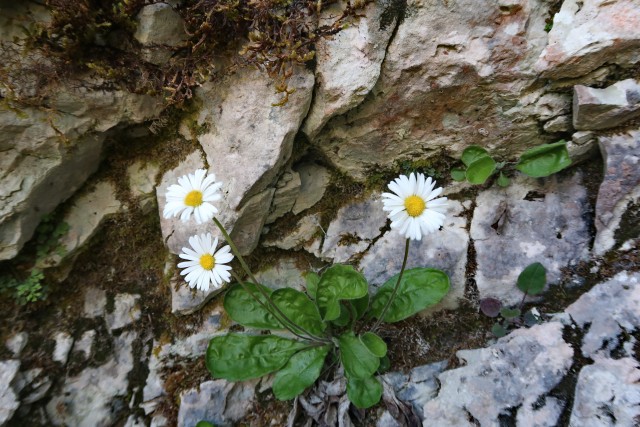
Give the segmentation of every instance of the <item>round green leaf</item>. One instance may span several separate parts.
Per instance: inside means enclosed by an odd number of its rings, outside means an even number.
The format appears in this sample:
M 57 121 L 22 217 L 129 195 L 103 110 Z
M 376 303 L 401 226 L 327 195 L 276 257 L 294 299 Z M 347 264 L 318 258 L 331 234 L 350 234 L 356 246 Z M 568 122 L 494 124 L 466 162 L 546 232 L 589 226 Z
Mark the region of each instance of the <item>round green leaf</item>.
M 380 401 L 383 391 L 383 387 L 377 378 L 372 376 L 363 379 L 353 378 L 347 378 L 347 394 L 350 401 L 357 407 L 361 409 L 372 407 Z
M 429 268 L 413 268 L 405 271 L 395 298 L 392 302 L 383 320 L 390 323 L 396 322 L 407 318 L 430 306 L 437 304 L 448 293 L 450 285 L 448 276 L 441 270 Z M 395 275 L 380 288 L 372 301 L 371 308 L 372 315 L 377 318 L 381 315 L 384 306 L 392 293 L 399 275 Z
M 306 283 L 306 290 L 307 294 L 310 298 L 315 300 L 316 296 L 317 288 L 320 278 L 320 276 L 314 272 L 308 272 L 303 275 L 305 279 Z
M 478 159 L 482 157 L 489 157 L 487 150 L 480 146 L 476 145 L 472 145 L 464 149 L 461 158 L 462 162 L 468 167 L 472 163 Z
M 375 356 L 379 358 L 385 357 L 387 352 L 387 345 L 379 336 L 372 332 L 365 332 L 360 338 L 361 341 L 370 352 Z
M 506 308 L 508 307 L 503 307 L 500 311 L 501 316 L 506 319 L 510 319 L 515 318 L 521 315 L 521 310 L 517 308 L 512 309 Z
M 348 378 L 366 378 L 372 376 L 379 367 L 380 359 L 373 354 L 353 332 L 349 332 L 340 336 L 338 340 L 340 352 L 341 361 L 345 369 L 345 372 Z
M 466 178 L 465 169 L 455 168 L 451 170 L 451 176 L 453 180 L 460 182 L 460 181 L 464 181 Z
M 259 377 L 275 371 L 284 366 L 292 355 L 298 351 L 308 346 L 308 344 L 273 335 L 266 335 L 254 336 L 232 333 L 221 336 L 214 337 L 209 344 L 206 355 L 206 365 L 214 378 L 223 378 L 230 381 L 241 381 Z
M 473 161 L 468 167 L 466 171 L 466 177 L 469 182 L 473 184 L 483 184 L 488 178 L 494 172 L 496 168 L 496 163 L 494 159 L 488 156 L 483 156 L 485 157 L 480 157 Z
M 295 323 L 313 334 L 320 335 L 326 327 L 325 323 L 322 320 L 315 304 L 304 293 L 291 288 L 283 288 L 275 291 L 271 294 L 271 298 L 274 304 L 290 319 Z
M 388 356 L 385 356 L 380 359 L 380 365 L 377 371 L 378 373 L 382 374 L 386 372 L 390 369 L 391 365 L 390 360 Z
M 507 329 L 497 322 L 496 324 L 494 324 L 492 328 L 492 332 L 497 338 L 501 338 L 507 334 Z
M 282 325 L 273 315 L 254 299 L 248 291 L 239 284 L 235 284 L 226 292 L 224 300 L 224 308 L 231 319 L 243 326 L 262 329 L 283 329 Z M 244 283 L 244 286 L 248 288 L 257 298 L 265 304 L 267 304 L 266 298 L 258 291 L 259 286 L 267 295 L 271 295 L 272 290 L 262 285 L 250 283 Z
M 543 265 L 537 262 L 526 267 L 519 276 L 517 281 L 517 285 L 520 290 L 534 296 L 542 291 L 546 284 L 546 270 Z
M 362 318 L 368 309 L 369 305 L 369 295 L 368 293 L 361 298 L 355 299 L 348 302 L 355 308 L 356 314 L 356 319 Z
M 571 163 L 565 140 L 562 140 L 552 144 L 545 144 L 532 148 L 521 155 L 520 160 L 516 166 L 516 169 L 532 177 L 545 177 L 557 172 L 569 166 Z
M 301 393 L 315 382 L 319 376 L 323 367 L 325 358 L 330 349 L 329 345 L 328 346 L 314 347 L 299 352 L 292 356 L 287 363 L 284 368 L 276 373 L 272 389 L 277 399 L 282 400 L 292 399 Z
M 333 320 L 339 317 L 340 313 L 340 300 L 352 300 L 364 297 L 368 292 L 368 285 L 363 275 L 355 270 L 352 266 L 336 264 L 326 270 L 321 277 L 317 289 L 317 296 L 316 300 L 322 316 L 325 320 Z
M 497 184 L 502 187 L 507 187 L 510 183 L 510 179 L 507 177 L 506 177 L 501 171 L 497 180 Z
M 199 421 L 196 425 L 196 427 L 215 427 L 215 425 L 207 421 Z

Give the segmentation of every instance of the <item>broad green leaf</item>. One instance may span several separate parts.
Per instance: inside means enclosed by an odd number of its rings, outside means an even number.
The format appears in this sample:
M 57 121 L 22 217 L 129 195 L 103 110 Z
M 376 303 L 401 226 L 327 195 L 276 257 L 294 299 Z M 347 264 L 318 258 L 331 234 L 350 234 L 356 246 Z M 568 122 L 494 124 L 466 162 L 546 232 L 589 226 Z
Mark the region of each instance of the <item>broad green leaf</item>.
M 222 378 L 232 381 L 241 381 L 259 377 L 278 370 L 284 366 L 292 355 L 298 351 L 308 346 L 309 344 L 273 335 L 265 335 L 255 336 L 230 333 L 222 336 L 215 337 L 210 341 L 206 355 L 206 365 L 214 378 Z
M 460 182 L 460 181 L 464 181 L 466 178 L 466 174 L 464 169 L 456 168 L 455 168 L 451 170 L 451 176 L 453 180 Z
M 340 313 L 340 300 L 352 300 L 364 297 L 368 292 L 368 286 L 366 280 L 362 274 L 358 272 L 351 266 L 338 264 L 332 266 L 324 272 L 318 284 L 316 300 L 322 316 L 324 320 L 333 320 L 339 317 Z
M 494 172 L 496 168 L 496 163 L 494 159 L 488 156 L 478 158 L 469 165 L 466 171 L 466 177 L 469 182 L 473 184 L 483 184 L 488 178 Z
M 310 298 L 314 300 L 316 299 L 317 287 L 320 280 L 320 276 L 314 272 L 309 271 L 303 275 L 305 279 L 306 283 L 306 291 Z
M 539 293 L 544 289 L 546 282 L 546 270 L 543 265 L 537 262 L 526 267 L 519 276 L 517 282 L 517 287 L 522 291 L 534 296 Z
M 377 378 L 371 376 L 363 379 L 353 378 L 347 378 L 347 394 L 350 401 L 357 407 L 361 409 L 372 407 L 380 401 L 383 391 L 383 387 Z
M 510 319 L 515 318 L 521 315 L 521 310 L 517 308 L 513 309 L 510 309 L 506 307 L 503 307 L 500 311 L 501 316 L 506 319 Z
M 468 167 L 472 163 L 478 159 L 482 157 L 490 157 L 487 150 L 477 145 L 471 145 L 464 150 L 461 157 L 462 162 Z
M 390 360 L 388 356 L 385 356 L 380 359 L 380 365 L 377 371 L 378 373 L 382 374 L 386 372 L 390 369 L 391 365 Z
M 507 334 L 507 330 L 505 327 L 498 323 L 497 323 L 493 325 L 492 329 L 492 333 L 498 338 L 505 336 Z
M 392 302 L 383 320 L 390 323 L 396 322 L 405 319 L 422 310 L 439 302 L 449 290 L 449 278 L 443 271 L 429 268 L 413 268 L 405 271 L 395 298 Z M 378 318 L 382 314 L 382 310 L 392 293 L 399 275 L 395 275 L 382 286 L 374 297 L 371 306 L 371 312 L 373 316 Z
M 379 367 L 380 359 L 372 354 L 357 336 L 351 331 L 340 336 L 338 340 L 341 360 L 348 378 L 367 378 L 373 375 Z
M 195 427 L 215 427 L 215 425 L 207 421 L 199 421 L 196 425 Z
M 339 316 L 335 319 L 331 320 L 331 323 L 339 327 L 344 327 L 348 325 L 350 320 L 350 312 L 348 308 L 346 307 L 344 303 L 340 303 L 340 312 Z
M 510 179 L 507 177 L 506 177 L 501 171 L 497 180 L 497 184 L 502 187 L 507 187 L 510 183 Z
M 545 144 L 532 148 L 521 155 L 518 163 L 516 169 L 532 177 L 545 177 L 557 172 L 569 166 L 571 163 L 565 140 L 562 140 L 552 144 Z
M 224 299 L 224 308 L 231 319 L 243 326 L 262 329 L 284 329 L 279 321 L 250 295 L 240 284 L 234 284 L 227 292 Z M 250 283 L 243 284 L 261 301 L 265 304 L 267 303 L 265 297 L 258 290 L 258 286 L 265 291 L 267 295 L 271 295 L 272 290 L 262 285 L 258 285 Z
M 313 334 L 320 335 L 327 326 L 322 320 L 315 304 L 309 298 L 306 294 L 291 288 L 283 288 L 275 291 L 271 294 L 271 298 L 275 305 L 290 319 L 295 323 Z
M 331 346 L 322 346 L 320 347 L 313 347 L 299 352 L 292 356 L 287 363 L 284 368 L 276 373 L 272 389 L 277 399 L 282 400 L 292 399 L 301 393 L 315 382 L 320 374 L 327 354 Z
M 375 356 L 379 358 L 385 357 L 387 352 L 387 345 L 379 336 L 372 332 L 367 332 L 360 336 L 360 340 L 371 353 Z
M 362 318 L 368 309 L 369 305 L 369 294 L 367 293 L 366 295 L 361 298 L 349 301 L 348 303 L 352 304 L 355 309 L 356 313 L 356 319 L 358 319 Z

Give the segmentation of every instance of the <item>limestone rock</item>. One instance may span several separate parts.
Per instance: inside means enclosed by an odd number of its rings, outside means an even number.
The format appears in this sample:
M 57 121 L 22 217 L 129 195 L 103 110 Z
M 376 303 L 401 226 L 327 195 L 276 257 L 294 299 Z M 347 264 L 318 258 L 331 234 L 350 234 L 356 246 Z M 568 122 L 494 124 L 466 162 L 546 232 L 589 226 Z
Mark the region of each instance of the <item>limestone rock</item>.
M 82 335 L 80 339 L 74 343 L 74 348 L 73 346 L 74 353 L 79 352 L 83 353 L 83 358 L 86 360 L 91 356 L 93 344 L 96 336 L 96 330 L 86 330 Z
M 221 292 L 224 288 L 216 288 L 210 287 L 209 291 L 202 291 L 190 288 L 184 280 L 184 276 L 175 275 L 169 284 L 171 291 L 171 312 L 178 315 L 187 315 L 196 312 L 206 304 L 210 300 Z
M 640 35 L 637 30 L 640 22 L 640 10 L 634 0 L 603 1 L 599 0 L 568 0 L 563 2 L 560 11 L 553 17 L 553 25 L 548 37 L 548 44 L 536 65 L 536 69 L 541 72 L 543 77 L 553 79 L 583 76 L 606 63 L 627 66 L 637 63 L 640 59 L 637 54 L 640 44 Z
M 18 373 L 20 365 L 20 361 L 16 360 L 7 360 L 3 361 L 0 361 L 0 424 L 4 425 L 4 423 L 9 421 L 20 404 L 16 395 L 11 386 L 12 382 Z
M 319 165 L 312 163 L 301 164 L 296 169 L 300 175 L 301 185 L 299 195 L 293 207 L 292 212 L 296 215 L 305 210 L 311 207 L 321 200 L 330 181 L 331 176 L 327 169 Z
M 636 425 L 640 419 L 640 370 L 637 360 L 631 358 L 613 359 L 606 358 L 595 360 L 594 364 L 583 367 L 579 374 L 576 386 L 575 397 L 570 420 L 570 426 L 629 426 Z
M 184 26 L 185 25 L 180 15 L 168 3 L 154 3 L 143 7 L 136 17 L 137 25 L 134 37 L 141 44 L 146 47 L 143 51 L 143 58 L 148 61 L 159 65 L 167 61 L 171 57 L 172 51 L 167 48 L 175 47 L 181 44 L 187 37 Z
M 381 24 L 382 16 L 388 6 L 383 3 L 372 2 L 358 13 L 359 17 L 354 23 L 331 37 L 320 39 L 316 46 L 316 86 L 313 103 L 302 129 L 311 140 L 330 118 L 343 113 L 358 105 L 371 90 L 379 77 L 381 65 L 394 27 L 393 23 Z M 339 2 L 322 11 L 318 25 L 331 25 L 342 12 L 345 7 L 344 2 Z
M 296 228 L 288 234 L 280 238 L 265 239 L 262 244 L 267 247 L 275 247 L 286 250 L 293 249 L 297 249 L 304 245 L 313 239 L 313 238 L 321 228 L 320 225 L 320 218 L 317 214 L 313 214 L 304 217 L 296 224 Z
M 256 280 L 260 283 L 273 289 L 278 289 L 287 287 L 302 290 L 306 287 L 306 282 L 303 275 L 308 271 L 297 266 L 294 259 L 287 258 L 283 258 L 276 263 L 276 264 L 256 273 L 255 274 Z
M 138 199 L 138 203 L 141 209 L 145 212 L 149 212 L 153 206 L 154 201 L 153 199 L 156 182 L 156 177 L 159 171 L 159 166 L 154 163 L 147 163 L 137 162 L 128 167 L 127 172 L 129 180 L 129 186 L 132 196 Z
M 116 198 L 115 187 L 110 181 L 100 181 L 92 189 L 76 198 L 62 221 L 70 226 L 68 231 L 60 237 L 59 244 L 64 251 L 60 253 L 52 253 L 39 263 L 43 266 L 57 266 L 65 259 L 71 256 L 94 236 L 104 220 L 110 216 L 123 210 L 122 203 Z
M 512 408 L 517 408 L 518 418 L 525 425 L 555 425 L 563 408 L 549 401 L 536 411 L 531 408 L 544 397 L 562 380 L 572 364 L 573 350 L 562 338 L 562 326 L 558 321 L 526 329 L 518 329 L 488 348 L 473 350 L 461 350 L 456 354 L 466 365 L 462 367 L 446 371 L 438 376 L 440 387 L 437 396 L 424 405 L 424 418 L 431 425 L 446 426 L 474 426 L 470 421 L 471 416 L 480 425 L 499 425 L 499 416 Z M 546 424 L 536 424 L 519 414 L 525 412 L 532 412 L 543 411 L 546 418 Z M 546 407 L 551 404 L 555 410 Z
M 349 204 L 339 210 L 335 218 L 328 227 L 321 252 L 322 258 L 333 260 L 334 263 L 345 263 L 354 255 L 364 252 L 372 242 L 374 238 L 379 237 L 382 233 L 381 229 L 385 227 L 387 220 L 386 212 L 382 210 L 383 205 L 379 194 L 375 194 L 364 201 Z
M 122 328 L 140 319 L 141 313 L 139 303 L 140 295 L 132 294 L 117 294 L 115 297 L 113 312 L 107 314 L 105 318 L 109 329 L 113 330 Z
M 231 76 L 226 81 L 207 84 L 196 91 L 196 96 L 203 104 L 198 121 L 199 125 L 209 125 L 209 131 L 198 138 L 205 153 L 211 170 L 224 185 L 223 190 L 227 203 L 233 210 L 237 210 L 251 197 L 272 185 L 281 168 L 291 155 L 294 137 L 310 105 L 313 85 L 313 75 L 306 70 L 298 69 L 290 79 L 289 86 L 297 91 L 290 96 L 288 102 L 281 106 L 272 105 L 280 100 L 281 96 L 275 93 L 274 83 L 272 79 L 258 70 L 246 68 Z
M 22 351 L 26 345 L 28 341 L 28 336 L 29 336 L 27 332 L 20 332 L 13 335 L 6 340 L 5 344 L 7 348 L 13 353 L 14 357 L 19 357 Z
M 55 347 L 53 355 L 53 360 L 62 364 L 63 365 L 67 363 L 69 353 L 73 345 L 74 339 L 66 332 L 59 332 L 54 336 L 55 342 Z
M 89 287 L 85 290 L 84 309 L 84 316 L 89 318 L 98 317 L 104 315 L 107 302 L 106 295 L 106 291 L 93 287 Z
M 547 132 L 551 133 L 562 132 L 566 132 L 572 130 L 572 120 L 570 116 L 566 115 L 561 115 L 550 120 L 544 124 L 543 129 Z
M 573 163 L 576 164 L 596 156 L 599 151 L 594 132 L 590 131 L 579 131 L 572 134 L 571 140 L 567 142 L 567 149 L 571 158 Z
M 53 425 L 102 426 L 113 425 L 118 418 L 118 412 L 122 410 L 122 403 L 118 403 L 119 399 L 126 398 L 128 390 L 128 376 L 134 365 L 133 350 L 132 346 L 136 336 L 135 332 L 126 331 L 116 337 L 114 342 L 115 354 L 104 364 L 100 366 L 87 368 L 74 377 L 66 378 L 61 390 L 53 395 L 46 407 L 49 416 Z
M 639 166 L 640 158 L 640 130 L 633 130 L 625 133 L 620 133 L 609 136 L 599 136 L 598 140 L 605 165 L 605 174 L 599 190 L 596 205 L 596 216 L 595 220 L 596 234 L 593 251 L 597 254 L 603 254 L 617 244 L 623 244 L 626 240 L 639 237 L 640 233 L 637 220 L 640 201 L 640 170 Z
M 284 172 L 282 177 L 278 181 L 274 194 L 268 217 L 266 219 L 265 223 L 268 224 L 273 222 L 291 210 L 300 192 L 301 182 L 299 173 L 294 171 Z
M 576 173 L 562 180 L 556 176 L 538 181 L 522 176 L 513 180 L 511 185 L 505 189 L 494 187 L 479 193 L 470 231 L 476 249 L 477 269 L 475 279 L 481 298 L 492 297 L 499 299 L 506 305 L 516 304 L 522 299 L 522 293 L 516 286 L 517 278 L 524 268 L 535 262 L 539 262 L 547 269 L 547 283 L 557 282 L 561 275 L 560 269 L 586 258 L 589 252 L 590 233 L 588 223 L 583 214 L 588 209 L 586 190 L 581 184 L 581 173 Z
M 259 193 L 254 195 L 247 201 L 238 214 L 238 218 L 233 225 L 230 235 L 240 251 L 241 255 L 248 255 L 257 247 L 261 233 L 267 217 L 269 207 L 271 204 L 275 190 L 271 187 Z
M 439 268 L 449 275 L 451 287 L 450 291 L 434 309 L 455 308 L 458 304 L 457 300 L 463 297 L 465 288 L 465 270 L 469 240 L 469 235 L 466 229 L 467 221 L 463 213 L 463 208 L 459 201 L 450 201 L 447 216 L 442 230 L 433 233 L 419 241 L 411 241 L 407 263 L 407 268 L 424 267 Z M 370 284 L 380 285 L 400 271 L 406 238 L 395 230 L 391 230 L 374 243 L 362 258 L 360 268 Z
M 597 130 L 615 127 L 635 117 L 640 116 L 640 83 L 633 79 L 626 79 L 604 89 L 592 88 L 580 85 L 574 86 L 573 112 L 573 124 L 576 129 L 583 130 Z

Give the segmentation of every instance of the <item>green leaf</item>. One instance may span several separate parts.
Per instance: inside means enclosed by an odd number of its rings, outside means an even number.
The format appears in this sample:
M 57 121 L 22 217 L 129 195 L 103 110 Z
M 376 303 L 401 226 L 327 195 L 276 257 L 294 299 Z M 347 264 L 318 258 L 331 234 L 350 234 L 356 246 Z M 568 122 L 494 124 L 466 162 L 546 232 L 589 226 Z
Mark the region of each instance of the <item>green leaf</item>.
M 324 346 L 310 348 L 299 352 L 292 356 L 283 369 L 276 374 L 272 388 L 277 399 L 282 400 L 292 399 L 301 393 L 315 382 L 319 376 L 324 363 L 325 358 L 330 349 L 330 346 Z
M 367 293 L 364 297 L 349 301 L 350 304 L 352 304 L 356 311 L 356 319 L 358 319 L 362 318 L 368 309 L 369 305 L 369 294 Z
M 317 287 L 320 280 L 320 276 L 314 272 L 308 272 L 303 275 L 305 279 L 306 283 L 306 291 L 310 298 L 314 300 L 316 299 Z
M 370 352 L 370 353 L 379 358 L 385 357 L 387 352 L 387 345 L 379 336 L 372 332 L 367 332 L 360 336 L 361 341 Z
M 347 394 L 350 401 L 358 408 L 363 409 L 373 406 L 379 402 L 382 396 L 383 388 L 381 384 L 377 378 L 371 376 L 363 379 L 353 378 L 347 378 Z
M 569 166 L 571 163 L 565 140 L 562 140 L 552 144 L 544 144 L 533 148 L 527 151 L 520 156 L 520 160 L 516 166 L 516 169 L 532 177 L 545 177 L 557 172 Z
M 373 354 L 353 332 L 349 332 L 340 336 L 338 340 L 340 352 L 341 361 L 345 369 L 346 375 L 350 378 L 366 378 L 372 376 L 378 368 L 381 360 Z
M 508 319 L 510 319 L 515 318 L 521 315 L 521 310 L 517 308 L 513 309 L 510 309 L 506 307 L 504 307 L 500 310 L 500 314 L 503 318 Z
M 507 187 L 510 183 L 510 179 L 507 177 L 506 177 L 501 171 L 497 180 L 497 184 L 502 187 Z
M 522 291 L 534 296 L 539 293 L 544 289 L 546 282 L 546 270 L 543 265 L 537 262 L 526 267 L 519 276 L 517 282 L 517 287 Z
M 210 341 L 206 355 L 206 365 L 214 378 L 222 378 L 232 381 L 240 381 L 257 378 L 282 368 L 293 354 L 302 349 L 308 347 L 309 344 L 273 335 L 266 335 L 254 336 L 232 333 L 221 336 L 215 337 Z
M 413 268 L 405 271 L 402 278 L 396 297 L 392 302 L 383 320 L 390 323 L 402 320 L 430 306 L 437 304 L 446 294 L 449 290 L 449 278 L 443 271 L 430 268 Z M 382 310 L 392 293 L 398 277 L 396 274 L 380 288 L 373 299 L 371 306 L 371 312 L 373 316 L 378 318 L 382 314 Z
M 484 157 L 490 157 L 486 149 L 477 145 L 471 145 L 464 150 L 461 157 L 462 162 L 468 167 L 472 163 L 478 159 Z
M 318 284 L 317 293 L 317 302 L 320 312 L 324 320 L 333 320 L 339 317 L 340 313 L 340 300 L 352 300 L 364 297 L 368 292 L 368 285 L 363 275 L 355 270 L 352 266 L 338 264 L 331 267 L 324 272 Z
M 195 427 L 215 427 L 215 425 L 207 421 L 199 421 L 196 425 Z
M 493 325 L 492 329 L 492 333 L 498 338 L 505 336 L 507 334 L 507 330 L 505 327 L 498 323 L 497 323 Z
M 271 298 L 275 305 L 290 319 L 295 323 L 310 332 L 316 335 L 321 335 L 327 325 L 322 320 L 316 306 L 305 293 L 296 290 L 291 288 L 283 288 L 275 291 L 271 294 Z
M 331 320 L 331 323 L 338 327 L 344 327 L 348 325 L 350 320 L 350 318 L 349 309 L 343 304 L 345 303 L 341 303 L 340 306 L 340 312 L 339 316 L 335 319 Z
M 385 356 L 380 359 L 380 365 L 377 371 L 378 373 L 382 374 L 386 372 L 390 369 L 391 365 L 390 360 L 388 356 Z
M 234 284 L 227 292 L 224 299 L 224 308 L 231 319 L 240 324 L 247 327 L 263 329 L 283 329 L 281 323 L 268 311 L 261 305 L 239 284 Z M 258 290 L 258 286 L 265 291 L 267 295 L 271 295 L 272 290 L 262 285 L 258 285 L 250 283 L 243 284 L 261 301 L 266 304 L 266 299 Z
M 496 163 L 494 159 L 488 156 L 478 158 L 469 165 L 466 171 L 466 177 L 469 182 L 473 184 L 483 184 L 488 178 L 494 172 L 496 168 Z
M 460 182 L 460 181 L 464 181 L 466 178 L 465 169 L 455 168 L 451 170 L 451 176 L 453 180 Z

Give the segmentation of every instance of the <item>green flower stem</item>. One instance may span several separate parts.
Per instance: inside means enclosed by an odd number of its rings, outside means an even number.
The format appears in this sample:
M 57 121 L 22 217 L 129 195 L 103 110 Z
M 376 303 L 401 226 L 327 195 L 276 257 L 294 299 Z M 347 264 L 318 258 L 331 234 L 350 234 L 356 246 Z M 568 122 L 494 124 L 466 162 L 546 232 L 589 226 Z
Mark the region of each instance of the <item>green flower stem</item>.
M 259 286 L 256 287 L 272 308 L 272 310 L 267 310 L 272 313 L 286 328 L 297 336 L 299 336 L 292 328 L 296 329 L 303 334 L 307 335 L 310 338 L 304 338 L 327 343 L 331 343 L 328 339 L 316 336 L 294 322 L 275 305 L 267 293 Z M 224 227 L 216 217 L 212 218 L 216 225 L 220 230 L 232 251 L 239 261 L 242 267 L 254 284 L 258 285 L 258 282 L 252 273 L 241 254 L 239 252 L 233 241 L 227 232 Z M 247 292 L 258 302 L 262 304 L 251 292 Z M 243 286 L 246 291 L 247 289 Z
M 371 331 L 375 331 L 383 320 L 392 302 L 395 298 L 397 294 L 406 265 L 408 257 L 409 247 L 410 243 L 410 239 L 406 239 L 405 251 L 403 261 L 399 275 L 398 279 L 392 293 L 384 307 L 378 319 L 374 325 Z

